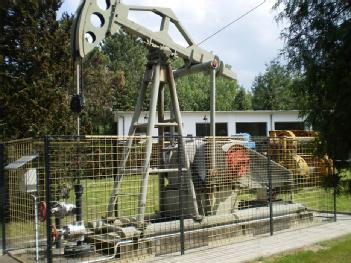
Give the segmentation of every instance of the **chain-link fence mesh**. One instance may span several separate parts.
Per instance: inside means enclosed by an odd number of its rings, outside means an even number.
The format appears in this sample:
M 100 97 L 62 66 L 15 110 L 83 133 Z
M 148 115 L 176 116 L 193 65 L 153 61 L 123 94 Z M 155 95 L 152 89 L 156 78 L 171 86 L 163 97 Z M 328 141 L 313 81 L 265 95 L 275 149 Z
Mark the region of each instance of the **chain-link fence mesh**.
M 245 134 L 232 137 L 184 138 L 174 137 L 164 138 L 99 136 L 71 137 L 51 137 L 10 142 L 5 144 L 5 159 L 7 165 L 25 156 L 32 156 L 19 168 L 5 169 L 6 209 L 6 250 L 21 261 L 34 262 L 37 255 L 39 262 L 87 262 L 135 260 L 175 253 L 183 253 L 194 248 L 205 248 L 224 245 L 278 231 L 304 227 L 332 220 L 333 202 L 332 189 L 325 188 L 325 178 L 333 172 L 332 161 L 325 156 L 318 156 L 315 138 L 311 136 L 295 138 L 273 134 L 268 138 L 251 138 Z M 147 152 L 147 143 L 152 143 L 152 152 Z

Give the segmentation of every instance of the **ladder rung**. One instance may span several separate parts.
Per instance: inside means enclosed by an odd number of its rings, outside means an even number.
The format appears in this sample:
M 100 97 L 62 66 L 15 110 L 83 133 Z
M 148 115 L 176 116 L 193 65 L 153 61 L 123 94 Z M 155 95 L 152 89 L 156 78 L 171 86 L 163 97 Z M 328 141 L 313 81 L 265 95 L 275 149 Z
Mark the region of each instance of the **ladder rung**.
M 155 126 L 155 127 L 159 126 L 163 126 L 168 127 L 168 126 L 177 127 L 178 125 L 178 123 L 174 122 L 164 122 L 160 123 L 156 123 Z
M 167 123 L 172 122 L 176 122 L 176 120 L 174 119 L 166 119 L 162 122 L 169 122 Z
M 177 127 L 178 125 L 178 123 L 172 122 L 166 122 L 162 123 L 157 123 L 156 122 L 155 127 Z M 138 123 L 134 124 L 134 126 L 135 128 L 146 127 L 148 126 L 148 123 Z

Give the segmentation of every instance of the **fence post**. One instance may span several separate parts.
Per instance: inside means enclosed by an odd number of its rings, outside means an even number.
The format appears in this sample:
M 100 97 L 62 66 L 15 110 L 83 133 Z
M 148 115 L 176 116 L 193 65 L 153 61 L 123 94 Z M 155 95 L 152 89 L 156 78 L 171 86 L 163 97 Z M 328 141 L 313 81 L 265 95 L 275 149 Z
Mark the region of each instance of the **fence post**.
M 44 143 L 45 165 L 45 190 L 46 212 L 46 220 L 47 242 L 47 263 L 52 263 L 52 239 L 51 234 L 52 230 L 51 219 L 51 191 L 50 187 L 51 185 L 50 164 L 50 139 L 47 135 L 44 138 Z
M 268 137 L 267 144 L 267 172 L 268 182 L 269 200 L 269 207 L 270 225 L 270 235 L 272 236 L 274 232 L 273 212 L 273 198 L 272 179 L 271 163 L 270 148 L 270 142 Z
M 337 208 L 336 204 L 337 190 L 337 176 L 334 172 L 333 175 L 333 219 L 335 223 L 337 220 Z M 333 166 L 334 168 L 335 166 L 335 162 Z
M 180 216 L 179 214 L 180 226 L 180 241 L 181 255 L 185 255 L 185 246 L 184 241 L 185 243 L 184 224 L 184 211 L 183 206 L 184 208 L 183 195 L 183 164 L 182 147 L 183 147 L 182 143 L 182 139 L 179 135 L 178 138 L 178 150 L 177 154 L 178 160 L 178 180 L 179 188 L 178 186 L 179 202 L 179 208 Z
M 1 204 L 2 209 L 1 210 L 1 217 L 2 227 L 1 225 L 2 231 L 2 250 L 3 256 L 6 252 L 6 208 L 7 198 L 6 200 L 7 194 L 6 196 L 7 191 L 5 175 L 4 169 L 5 163 L 5 148 L 4 144 L 0 144 L 0 186 L 2 187 Z
M 337 188 L 336 190 L 337 186 L 336 180 L 334 177 L 333 196 L 333 210 L 334 222 L 338 221 L 337 220 L 337 214 L 336 199 L 336 197 L 337 193 L 336 195 Z

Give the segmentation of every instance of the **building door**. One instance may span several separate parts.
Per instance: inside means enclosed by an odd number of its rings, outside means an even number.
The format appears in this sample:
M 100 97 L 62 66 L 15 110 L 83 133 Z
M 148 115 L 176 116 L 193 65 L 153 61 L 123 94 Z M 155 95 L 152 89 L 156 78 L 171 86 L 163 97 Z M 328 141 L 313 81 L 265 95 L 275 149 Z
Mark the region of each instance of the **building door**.
M 210 136 L 210 123 L 196 123 L 196 135 L 197 137 L 201 137 Z M 228 124 L 226 123 L 216 123 L 216 132 L 215 130 L 216 136 L 228 136 Z
M 304 124 L 303 122 L 275 122 L 275 130 L 303 130 L 305 129 Z
M 251 135 L 252 136 L 267 136 L 267 123 L 265 122 L 247 122 L 245 123 L 241 122 L 237 122 L 236 125 L 236 132 L 239 133 L 247 133 Z

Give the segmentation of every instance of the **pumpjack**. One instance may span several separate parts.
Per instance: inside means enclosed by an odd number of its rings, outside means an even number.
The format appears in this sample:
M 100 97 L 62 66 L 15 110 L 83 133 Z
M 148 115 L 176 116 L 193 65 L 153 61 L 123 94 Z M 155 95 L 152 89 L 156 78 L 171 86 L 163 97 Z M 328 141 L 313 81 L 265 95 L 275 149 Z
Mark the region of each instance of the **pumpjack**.
M 269 209 L 265 206 L 253 208 L 260 217 L 251 218 L 255 211 L 242 209 L 236 202 L 235 188 L 238 183 L 256 191 L 263 201 L 267 201 L 267 186 L 270 182 L 273 187 L 288 187 L 292 179 L 292 172 L 270 159 L 265 155 L 257 152 L 248 138 L 241 136 L 232 139 L 215 137 L 215 97 L 216 77 L 221 76 L 235 80 L 235 75 L 227 65 L 217 56 L 199 47 L 186 31 L 171 9 L 158 7 L 147 7 L 122 4 L 121 0 L 106 0 L 102 6 L 101 1 L 85 0 L 78 7 L 72 29 L 71 47 L 77 74 L 77 92 L 76 101 L 82 102 L 80 89 L 82 82 L 82 59 L 108 36 L 115 34 L 128 34 L 140 39 L 149 51 L 148 59 L 127 138 L 124 143 L 123 157 L 119 160 L 110 195 L 106 216 L 88 224 L 88 231 L 80 224 L 71 227 L 76 230 L 79 240 L 78 245 L 67 252 L 78 250 L 84 240 L 108 249 L 114 248 L 111 259 L 135 248 L 136 243 L 140 250 L 153 250 L 154 254 L 168 253 L 166 247 L 172 237 L 178 238 L 177 234 L 180 227 L 192 238 L 200 242 L 188 242 L 189 247 L 209 244 L 209 236 L 224 230 L 233 234 L 246 231 L 244 226 L 236 223 L 248 221 L 251 229 L 258 228 L 260 224 L 253 225 L 253 220 L 261 220 L 260 225 L 269 222 Z M 176 86 L 176 79 L 183 76 L 200 72 L 210 75 L 211 83 L 211 114 L 210 137 L 200 142 L 186 140 L 183 131 L 182 120 Z M 121 185 L 125 174 L 142 174 L 136 219 L 126 222 L 119 220 L 116 206 L 121 190 Z M 145 220 L 145 214 L 149 179 L 151 174 L 159 174 L 160 209 L 165 213 L 151 224 Z M 139 127 L 146 128 L 145 146 L 142 168 L 128 173 L 127 163 L 133 146 L 133 137 Z M 152 12 L 161 18 L 158 32 L 154 32 L 128 18 L 131 12 Z M 274 215 L 282 219 L 294 220 L 297 213 L 304 213 L 305 207 L 299 204 L 288 203 L 277 206 Z M 156 168 L 151 166 L 153 147 L 152 130 L 158 129 L 161 166 Z M 138 123 L 148 88 L 150 90 L 148 123 Z M 177 147 L 167 148 L 165 129 L 177 130 Z M 170 26 L 175 27 L 186 41 L 188 46 L 184 47 L 176 43 L 170 33 Z M 171 115 L 169 119 L 165 119 L 165 91 L 167 87 L 171 98 Z M 179 193 L 179 171 L 184 174 L 185 182 L 184 198 Z M 181 68 L 173 69 L 171 63 L 174 57 L 181 57 L 185 63 Z M 266 164 L 270 164 L 273 180 L 268 182 Z M 180 203 L 187 217 L 180 221 Z M 78 184 L 76 196 L 82 196 L 83 189 Z M 77 201 L 76 210 L 81 212 L 81 200 Z M 180 160 L 177 155 L 183 160 L 180 168 L 176 164 Z M 307 213 L 299 216 L 311 216 Z M 167 177 L 168 186 L 164 184 Z M 167 154 L 162 153 L 166 148 Z M 256 229 L 257 234 L 262 230 Z M 81 215 L 76 216 L 81 219 Z
M 154 170 L 150 169 L 150 163 L 152 151 L 152 131 L 156 126 L 159 131 L 159 137 L 164 138 L 165 127 L 177 128 L 180 139 L 184 137 L 182 121 L 176 87 L 175 79 L 185 75 L 201 72 L 210 73 L 213 86 L 217 75 L 221 75 L 234 80 L 236 75 L 216 56 L 197 46 L 181 24 L 171 9 L 156 7 L 146 7 L 126 5 L 119 0 L 106 1 L 104 11 L 95 0 L 85 0 L 78 8 L 72 31 L 72 54 L 76 62 L 77 74 L 80 74 L 81 60 L 87 54 L 107 37 L 111 35 L 123 32 L 138 37 L 149 50 L 148 60 L 128 135 L 130 139 L 127 144 L 125 155 L 122 162 L 119 166 L 121 170 L 125 169 L 133 137 L 137 128 L 145 125 L 147 140 L 143 168 L 141 172 L 143 176 L 140 194 L 138 217 L 138 223 L 142 226 L 144 219 L 148 184 L 150 173 L 159 173 L 170 172 L 169 168 L 165 170 L 160 169 Z M 141 25 L 130 20 L 128 16 L 131 11 L 152 12 L 162 18 L 159 32 L 154 32 Z M 188 188 L 193 200 L 193 214 L 195 218 L 200 219 L 195 189 L 192 179 L 189 159 L 186 150 L 184 139 L 181 139 L 185 169 L 188 180 Z M 109 203 L 107 216 L 112 217 L 123 177 L 123 173 L 119 173 L 115 180 Z M 147 125 L 138 123 L 147 90 L 150 86 L 151 94 L 149 104 L 149 116 Z M 171 109 L 173 118 L 165 120 L 164 99 L 165 86 L 168 86 L 171 99 Z M 168 32 L 172 23 L 187 42 L 188 47 L 184 47 L 176 43 Z M 182 57 L 185 63 L 180 69 L 172 70 L 171 59 L 177 56 Z M 99 21 L 93 24 L 92 17 Z M 158 121 L 156 117 L 158 109 Z M 161 144 L 165 143 L 162 139 Z M 164 148 L 163 144 L 159 147 Z

